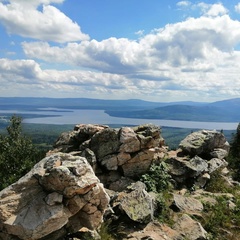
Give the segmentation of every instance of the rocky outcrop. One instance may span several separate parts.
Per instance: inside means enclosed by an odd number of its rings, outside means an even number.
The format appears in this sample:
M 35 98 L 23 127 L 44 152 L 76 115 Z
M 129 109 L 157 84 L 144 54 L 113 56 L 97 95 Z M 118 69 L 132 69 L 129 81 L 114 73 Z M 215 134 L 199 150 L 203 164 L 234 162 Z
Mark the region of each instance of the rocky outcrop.
M 168 163 L 169 167 L 169 172 L 179 186 L 196 187 L 203 188 L 210 179 L 210 175 L 217 170 L 224 167 L 228 165 L 225 159 L 227 157 L 229 150 L 229 144 L 224 136 L 221 132 L 205 130 L 200 130 L 202 131 L 195 132 L 189 135 L 184 139 L 180 142 L 178 150 L 174 152 L 170 152 L 169 157 L 166 162 Z
M 61 240 L 65 237 L 81 239 L 85 236 L 89 239 L 100 239 L 96 231 L 104 220 L 117 232 L 123 225 L 124 235 L 120 239 L 129 239 L 133 240 L 148 239 L 160 240 L 207 239 L 207 232 L 197 220 L 203 218 L 204 204 L 211 205 L 216 204 L 216 194 L 214 195 L 202 190 L 211 178 L 212 174 L 221 168 L 225 178 L 228 173 L 226 158 L 230 146 L 221 132 L 204 130 L 190 134 L 181 142 L 177 151 L 168 151 L 161 136 L 161 129 L 157 126 L 149 124 L 135 127 L 125 127 L 114 129 L 104 125 L 80 124 L 74 127 L 73 131 L 63 133 L 56 142 L 53 150 L 26 175 L 17 182 L 0 192 L 0 239 L 9 240 L 27 239 L 32 240 Z M 164 160 L 168 168 L 161 174 L 169 176 L 168 180 L 171 187 L 171 193 L 165 193 L 147 192 L 146 185 L 139 181 L 141 175 L 147 173 L 152 162 L 157 164 Z M 172 217 L 170 226 L 155 221 L 155 217 L 164 212 L 167 208 Z M 234 201 L 229 195 L 230 205 L 234 209 Z M 160 182 L 162 176 L 158 176 L 155 180 Z M 166 203 L 163 198 L 167 196 Z
M 58 153 L 45 158 L 41 161 L 26 175 L 14 184 L 3 190 L 0 194 L 0 220 L 1 239 L 29 239 L 33 240 L 38 239 L 61 239 L 68 233 L 76 232 L 82 227 L 86 227 L 90 229 L 96 229 L 102 222 L 104 212 L 107 207 L 109 202 L 109 198 L 104 189 L 103 186 L 95 175 L 91 167 L 85 158 L 62 153 Z
M 51 152 L 56 152 L 61 151 L 82 156 L 86 156 L 92 166 L 95 170 L 96 175 L 100 178 L 101 182 L 107 187 L 112 183 L 119 180 L 122 177 L 131 178 L 135 178 L 140 176 L 147 171 L 152 163 L 156 160 L 163 158 L 166 151 L 163 146 L 164 145 L 164 141 L 161 135 L 160 127 L 149 124 L 139 126 L 131 128 L 129 127 L 123 127 L 119 129 L 115 129 L 107 127 L 108 126 L 87 124 L 85 125 L 77 125 L 72 132 L 63 133 L 55 143 L 55 149 Z
M 194 155 L 202 156 L 206 158 L 214 156 L 216 156 L 216 152 L 218 149 L 225 150 L 224 152 L 225 156 L 220 158 L 222 158 L 226 157 L 230 148 L 230 146 L 226 139 L 222 133 L 217 131 L 204 130 L 200 130 L 202 131 L 195 132 L 189 135 L 183 140 L 180 142 L 179 147 L 183 151 L 185 155 L 196 156 Z

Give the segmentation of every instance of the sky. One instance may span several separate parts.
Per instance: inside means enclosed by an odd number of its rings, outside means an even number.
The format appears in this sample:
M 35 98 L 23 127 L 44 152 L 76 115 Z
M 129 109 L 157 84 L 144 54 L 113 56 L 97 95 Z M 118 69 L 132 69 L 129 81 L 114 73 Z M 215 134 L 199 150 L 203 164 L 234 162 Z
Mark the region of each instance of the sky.
M 11 0 L 0 0 L 0 97 L 43 97 L 66 98 L 127 99 L 138 99 L 161 102 L 184 101 L 211 102 L 240 97 L 240 0 L 206 1 L 145 0 Z

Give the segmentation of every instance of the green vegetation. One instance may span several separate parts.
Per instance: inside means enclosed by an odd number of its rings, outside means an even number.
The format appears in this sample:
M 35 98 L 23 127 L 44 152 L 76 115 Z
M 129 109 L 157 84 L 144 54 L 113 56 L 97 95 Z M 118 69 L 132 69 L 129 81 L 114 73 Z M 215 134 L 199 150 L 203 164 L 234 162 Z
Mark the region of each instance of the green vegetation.
M 9 126 L 7 126 L 6 130 L 6 134 L 1 134 L 0 137 L 0 180 L 1 178 L 0 186 L 0 190 L 15 182 L 21 177 L 27 173 L 36 162 L 43 158 L 44 153 L 36 149 L 32 142 L 30 138 L 22 134 L 22 121 L 20 117 L 13 116 L 11 117 Z
M 240 228 L 239 230 L 240 222 L 240 197 L 238 196 L 235 201 L 235 206 L 233 209 L 229 209 L 229 199 L 226 197 L 221 196 L 216 198 L 217 203 L 214 205 L 205 204 L 204 208 L 203 223 L 202 223 L 205 230 L 209 233 L 210 233 L 210 239 L 213 240 L 238 240 L 240 237 Z
M 224 195 L 216 197 L 216 204 L 204 204 L 204 209 L 203 218 L 199 220 L 201 221 L 204 228 L 210 235 L 210 240 L 236 240 L 240 239 L 240 187 L 239 185 L 233 186 L 229 184 L 225 177 L 221 173 L 222 169 L 220 169 L 211 174 L 211 178 L 205 189 L 206 191 L 214 193 L 222 193 Z M 238 165 L 232 164 L 232 167 L 236 166 Z M 236 169 L 232 168 L 233 172 Z M 233 198 L 232 196 L 227 194 L 232 194 Z M 236 163 L 236 160 L 233 161 Z M 239 157 L 238 160 L 239 163 Z
M 147 187 L 147 191 L 158 193 L 159 193 L 168 189 L 169 189 L 170 185 L 170 181 L 171 177 L 170 176 L 167 172 L 167 165 L 164 163 L 166 162 L 162 162 L 158 164 L 152 164 L 148 172 L 142 176 L 140 180 L 145 183 L 146 187 Z
M 170 215 L 170 208 L 169 208 L 171 196 L 171 191 L 172 187 L 171 182 L 171 177 L 168 173 L 167 164 L 166 166 L 165 162 L 161 162 L 158 164 L 152 164 L 148 172 L 142 176 L 140 180 L 146 185 L 148 193 L 149 192 L 154 192 L 156 195 L 156 215 L 157 219 L 161 222 L 166 222 L 170 223 L 171 222 Z
M 231 147 L 230 152 L 228 158 L 229 166 L 232 168 L 233 172 L 233 178 L 238 181 L 240 181 L 240 124 L 239 122 L 236 133 L 232 135 Z

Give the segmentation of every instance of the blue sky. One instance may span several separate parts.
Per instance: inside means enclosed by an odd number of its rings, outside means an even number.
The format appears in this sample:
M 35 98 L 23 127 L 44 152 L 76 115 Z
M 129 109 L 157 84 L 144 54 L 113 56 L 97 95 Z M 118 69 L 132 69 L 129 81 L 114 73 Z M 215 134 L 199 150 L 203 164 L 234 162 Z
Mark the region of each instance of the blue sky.
M 124 0 L 120 1 L 110 0 L 0 0 L 0 96 L 44 97 L 81 97 L 115 99 L 128 99 L 135 98 L 152 101 L 181 101 L 186 100 L 210 102 L 226 99 L 240 97 L 240 0 L 210 1 L 196 1 Z

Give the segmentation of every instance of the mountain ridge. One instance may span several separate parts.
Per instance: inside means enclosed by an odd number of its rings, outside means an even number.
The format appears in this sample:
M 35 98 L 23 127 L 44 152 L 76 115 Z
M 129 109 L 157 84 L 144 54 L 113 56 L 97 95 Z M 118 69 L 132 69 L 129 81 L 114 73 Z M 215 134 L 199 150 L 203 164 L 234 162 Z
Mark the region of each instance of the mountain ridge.
M 0 110 L 15 110 L 40 111 L 41 108 L 46 108 L 75 109 L 81 109 L 104 110 L 109 115 L 115 117 L 131 118 L 152 119 L 184 120 L 186 121 L 229 122 L 240 122 L 240 98 L 236 98 L 218 101 L 209 103 L 207 102 L 182 101 L 176 102 L 154 102 L 137 99 L 116 100 L 83 98 L 55 98 L 21 97 L 0 97 Z

